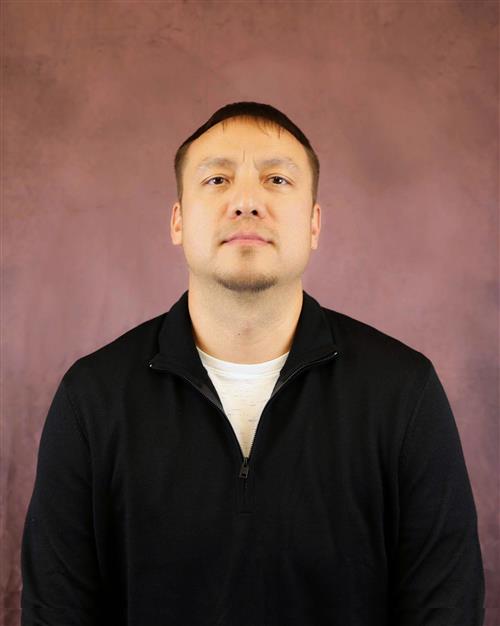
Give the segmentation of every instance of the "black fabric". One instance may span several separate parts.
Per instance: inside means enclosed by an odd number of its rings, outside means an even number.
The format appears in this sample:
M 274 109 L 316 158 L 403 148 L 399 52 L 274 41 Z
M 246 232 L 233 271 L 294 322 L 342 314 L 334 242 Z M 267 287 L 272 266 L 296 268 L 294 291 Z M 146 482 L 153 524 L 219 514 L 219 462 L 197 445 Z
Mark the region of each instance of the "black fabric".
M 241 472 L 244 459 L 239 443 L 195 347 L 186 290 L 170 310 L 133 328 L 110 343 L 75 361 L 62 377 L 46 417 L 40 441 L 34 487 L 26 517 L 22 543 L 22 626 L 180 626 L 482 626 L 484 618 L 484 577 L 475 506 L 457 427 L 447 398 L 432 362 L 423 354 L 360 320 L 324 307 L 303 290 L 303 305 L 290 352 L 259 422 L 248 460 L 248 473 Z

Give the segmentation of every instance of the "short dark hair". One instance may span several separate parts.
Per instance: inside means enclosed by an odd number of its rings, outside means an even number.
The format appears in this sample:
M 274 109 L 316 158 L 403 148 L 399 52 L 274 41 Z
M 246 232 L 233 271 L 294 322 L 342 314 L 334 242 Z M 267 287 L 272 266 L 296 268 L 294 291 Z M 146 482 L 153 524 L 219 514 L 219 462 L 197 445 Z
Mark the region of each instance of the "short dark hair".
M 275 128 L 279 131 L 283 128 L 287 130 L 305 147 L 312 172 L 312 191 L 313 205 L 316 203 L 320 168 L 319 159 L 306 136 L 286 115 L 271 105 L 249 101 L 243 101 L 225 105 L 217 110 L 210 118 L 189 137 L 185 140 L 177 150 L 175 155 L 174 164 L 178 200 L 182 200 L 183 187 L 182 178 L 187 151 L 191 143 L 216 124 L 229 118 L 236 117 L 251 121 L 261 122 Z

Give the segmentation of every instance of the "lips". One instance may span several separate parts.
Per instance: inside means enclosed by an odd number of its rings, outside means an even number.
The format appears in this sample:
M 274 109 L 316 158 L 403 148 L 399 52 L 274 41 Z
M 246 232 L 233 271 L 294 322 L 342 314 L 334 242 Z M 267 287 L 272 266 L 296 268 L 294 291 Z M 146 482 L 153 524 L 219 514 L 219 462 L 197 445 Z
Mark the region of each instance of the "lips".
M 236 233 L 228 238 L 228 239 L 223 242 L 225 243 L 231 241 L 235 239 L 250 240 L 256 240 L 264 242 L 268 241 L 256 233 Z

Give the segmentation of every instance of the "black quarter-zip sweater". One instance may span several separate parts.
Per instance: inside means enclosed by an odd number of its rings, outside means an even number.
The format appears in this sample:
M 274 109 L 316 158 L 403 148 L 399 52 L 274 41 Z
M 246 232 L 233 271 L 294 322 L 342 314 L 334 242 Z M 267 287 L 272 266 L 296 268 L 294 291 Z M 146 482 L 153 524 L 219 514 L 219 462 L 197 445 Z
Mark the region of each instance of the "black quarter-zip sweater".
M 321 305 L 304 291 L 300 316 L 287 359 L 259 420 L 248 459 L 244 458 L 237 437 L 195 348 L 186 290 L 169 311 L 138 325 L 105 346 L 76 360 L 62 376 L 45 420 L 40 441 L 34 487 L 26 517 L 22 543 L 22 626 L 482 626 L 484 617 L 484 577 L 474 500 L 455 419 L 433 364 L 424 354 L 367 324 Z

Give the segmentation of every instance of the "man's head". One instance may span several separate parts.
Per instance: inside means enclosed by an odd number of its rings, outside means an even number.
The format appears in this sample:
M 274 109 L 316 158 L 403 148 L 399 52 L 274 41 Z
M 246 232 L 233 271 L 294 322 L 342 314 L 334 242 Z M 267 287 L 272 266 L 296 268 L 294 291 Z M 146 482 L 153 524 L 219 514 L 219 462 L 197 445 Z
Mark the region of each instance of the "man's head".
M 180 146 L 175 157 L 178 198 L 172 209 L 171 235 L 174 245 L 182 244 L 192 278 L 240 293 L 255 293 L 277 285 L 299 281 L 309 259 L 310 251 L 316 248 L 320 229 L 320 206 L 315 202 L 319 173 L 319 162 L 307 138 L 286 116 L 268 105 L 246 102 L 224 106 Z M 267 240 L 265 244 L 230 242 L 226 240 L 237 233 L 255 233 Z

